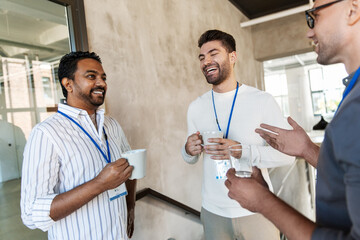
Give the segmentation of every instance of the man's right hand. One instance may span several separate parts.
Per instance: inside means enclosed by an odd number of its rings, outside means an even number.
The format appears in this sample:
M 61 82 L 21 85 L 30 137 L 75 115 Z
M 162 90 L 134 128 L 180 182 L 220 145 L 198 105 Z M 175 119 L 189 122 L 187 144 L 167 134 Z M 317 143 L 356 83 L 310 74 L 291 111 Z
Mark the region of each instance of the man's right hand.
M 116 188 L 127 180 L 128 180 L 131 175 L 133 170 L 133 166 L 129 165 L 128 161 L 124 158 L 121 158 L 117 160 L 106 165 L 104 168 L 94 180 L 98 182 L 100 187 L 104 189 L 104 191 Z
M 185 145 L 185 147 L 186 153 L 192 156 L 198 155 L 199 154 L 203 151 L 203 147 L 200 145 L 203 143 L 202 138 L 199 131 L 197 131 L 197 132 L 189 136 Z

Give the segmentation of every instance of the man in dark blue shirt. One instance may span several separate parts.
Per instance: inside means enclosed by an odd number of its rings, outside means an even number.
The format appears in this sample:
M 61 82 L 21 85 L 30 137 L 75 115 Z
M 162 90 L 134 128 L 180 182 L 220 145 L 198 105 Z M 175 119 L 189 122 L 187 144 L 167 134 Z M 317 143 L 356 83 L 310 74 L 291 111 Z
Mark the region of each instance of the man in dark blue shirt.
M 261 213 L 270 220 L 290 239 L 297 239 L 301 240 L 314 239 L 328 240 L 335 239 L 360 239 L 360 121 L 360 84 L 358 79 L 360 74 L 360 0 L 317 0 L 313 9 L 306 11 L 306 18 L 310 29 L 306 35 L 314 42 L 315 50 L 318 55 L 317 61 L 322 64 L 344 63 L 347 71 L 350 75 L 344 81 L 346 87 L 343 98 L 333 119 L 326 129 L 324 141 L 321 148 L 311 142 L 305 131 L 291 118 L 287 119 L 294 130 L 285 130 L 263 124 L 260 126 L 275 133 L 271 133 L 260 129 L 256 130 L 270 145 L 282 152 L 294 156 L 300 156 L 317 168 L 316 211 L 316 223 L 309 220 L 271 193 L 264 185 L 260 174 L 257 170 L 251 179 L 243 179 L 236 177 L 233 168 L 227 173 L 228 179 L 225 183 L 229 190 L 229 196 L 237 201 L 244 207 L 252 211 Z

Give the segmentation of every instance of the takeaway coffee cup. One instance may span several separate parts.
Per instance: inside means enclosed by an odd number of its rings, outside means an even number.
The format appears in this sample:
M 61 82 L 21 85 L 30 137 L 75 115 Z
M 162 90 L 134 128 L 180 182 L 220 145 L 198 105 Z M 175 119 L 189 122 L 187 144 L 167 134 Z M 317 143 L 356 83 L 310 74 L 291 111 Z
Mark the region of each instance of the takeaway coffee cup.
M 122 154 L 122 158 L 126 158 L 128 160 L 129 164 L 130 165 L 134 167 L 132 174 L 129 179 L 131 180 L 135 179 L 139 179 L 143 178 L 146 174 L 146 149 L 139 149 L 135 150 L 131 150 L 126 152 Z

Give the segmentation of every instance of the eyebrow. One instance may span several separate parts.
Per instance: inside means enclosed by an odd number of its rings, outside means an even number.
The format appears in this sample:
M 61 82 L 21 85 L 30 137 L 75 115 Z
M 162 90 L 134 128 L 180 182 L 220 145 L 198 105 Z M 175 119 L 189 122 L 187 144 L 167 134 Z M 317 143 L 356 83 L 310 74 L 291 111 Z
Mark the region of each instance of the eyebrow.
M 84 73 L 87 74 L 88 73 L 92 73 L 99 74 L 99 72 L 95 70 L 88 70 Z M 102 76 L 106 76 L 106 73 L 103 73 Z
M 207 54 L 211 53 L 215 51 L 219 51 L 219 49 L 215 48 L 210 50 L 205 54 Z M 205 55 L 203 54 L 199 54 L 198 58 L 202 57 L 203 56 Z

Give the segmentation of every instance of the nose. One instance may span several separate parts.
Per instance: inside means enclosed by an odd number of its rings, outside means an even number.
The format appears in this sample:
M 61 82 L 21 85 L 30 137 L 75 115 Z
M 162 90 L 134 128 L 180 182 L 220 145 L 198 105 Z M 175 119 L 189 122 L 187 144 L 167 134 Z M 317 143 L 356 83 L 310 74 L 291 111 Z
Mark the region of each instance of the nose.
M 207 65 L 211 63 L 212 61 L 212 60 L 211 56 L 206 56 L 204 62 L 205 65 Z
M 205 56 L 203 61 L 202 62 L 201 66 L 202 68 L 207 66 L 212 63 L 212 59 L 211 56 Z
M 306 38 L 312 39 L 313 38 L 315 34 L 313 29 L 309 29 L 307 32 L 306 36 L 308 37 Z
M 105 87 L 107 84 L 105 80 L 100 76 L 98 77 L 97 77 L 96 81 L 95 85 L 96 83 L 96 86 Z

